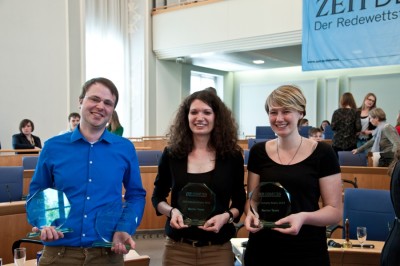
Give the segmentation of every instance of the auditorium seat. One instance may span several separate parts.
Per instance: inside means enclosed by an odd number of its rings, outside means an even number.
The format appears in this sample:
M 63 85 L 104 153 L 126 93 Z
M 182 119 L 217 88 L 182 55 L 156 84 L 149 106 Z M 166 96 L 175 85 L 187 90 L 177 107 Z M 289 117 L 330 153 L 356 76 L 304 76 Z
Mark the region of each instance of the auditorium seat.
M 253 138 L 249 139 L 248 140 L 248 149 L 250 150 L 252 146 L 256 143 L 263 142 L 263 141 L 267 141 L 269 139 L 262 139 L 264 138 L 260 139 L 256 139 Z
M 136 151 L 139 163 L 139 166 L 158 166 L 158 164 L 162 154 L 162 151 L 160 150 L 138 150 Z
M 354 154 L 350 151 L 339 151 L 338 153 L 338 157 L 340 166 L 368 166 L 368 161 L 367 157 L 365 153 L 360 153 Z
M 275 133 L 270 126 L 256 126 L 256 134 L 255 138 L 258 139 L 275 139 L 276 137 Z
M 388 190 L 367 189 L 355 188 L 346 188 L 344 191 L 343 220 L 343 225 L 346 219 L 349 219 L 349 235 L 350 239 L 357 239 L 356 230 L 357 226 L 362 226 L 367 227 L 367 240 L 381 241 L 385 241 L 389 233 L 389 224 L 394 220 L 395 216 L 394 210 L 391 202 L 390 193 Z M 334 226 L 327 228 L 330 233 L 334 230 Z M 342 237 L 345 238 L 345 233 L 343 229 L 342 233 Z
M 18 201 L 22 200 L 23 182 L 23 166 L 0 166 L 0 202 L 5 202 Z
M 22 157 L 22 163 L 24 170 L 30 170 L 35 169 L 38 161 L 38 156 L 26 156 Z

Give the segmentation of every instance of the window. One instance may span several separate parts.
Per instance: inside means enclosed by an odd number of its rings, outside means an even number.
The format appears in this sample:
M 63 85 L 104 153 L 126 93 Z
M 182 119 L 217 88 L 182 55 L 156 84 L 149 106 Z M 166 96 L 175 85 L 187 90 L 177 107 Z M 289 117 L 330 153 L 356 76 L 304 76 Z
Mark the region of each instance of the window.
M 190 92 L 191 93 L 202 90 L 208 87 L 213 87 L 217 90 L 217 94 L 222 100 L 223 98 L 223 76 L 206 73 L 201 72 L 191 71 Z

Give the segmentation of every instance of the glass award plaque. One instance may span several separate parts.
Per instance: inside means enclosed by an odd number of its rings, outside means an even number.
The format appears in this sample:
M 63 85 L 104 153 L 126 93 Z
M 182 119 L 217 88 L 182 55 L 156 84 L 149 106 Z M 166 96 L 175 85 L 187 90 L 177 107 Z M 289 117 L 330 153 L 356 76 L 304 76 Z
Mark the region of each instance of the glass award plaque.
M 96 215 L 95 223 L 95 227 L 96 231 L 99 235 L 103 241 L 97 241 L 93 243 L 93 247 L 113 247 L 113 242 L 112 244 L 114 233 L 119 231 L 128 233 L 130 235 L 134 234 L 138 226 L 139 219 L 135 212 L 133 204 L 126 202 L 113 202 L 100 208 Z M 125 245 L 126 249 L 129 250 L 131 246 Z
M 210 216 L 215 209 L 216 199 L 214 192 L 203 183 L 189 183 L 180 191 L 178 199 L 178 207 L 184 218 L 184 224 L 192 226 L 199 226 L 203 225 Z
M 40 228 L 47 226 L 54 226 L 57 231 L 64 233 L 72 232 L 72 229 L 62 227 L 68 218 L 71 208 L 70 202 L 64 192 L 50 188 L 46 188 L 48 189 L 41 190 L 37 192 L 28 200 L 26 205 L 27 217 L 29 223 L 34 226 Z M 40 236 L 40 232 L 32 232 L 28 233 L 27 237 L 31 238 L 35 237 Z
M 263 227 L 268 228 L 272 228 L 276 227 L 283 228 L 287 228 L 291 225 L 286 223 L 287 224 L 276 225 L 275 222 L 280 219 L 290 214 L 291 208 L 290 194 L 287 191 L 281 184 L 272 182 L 261 182 L 250 194 L 250 204 L 251 210 L 259 219 Z

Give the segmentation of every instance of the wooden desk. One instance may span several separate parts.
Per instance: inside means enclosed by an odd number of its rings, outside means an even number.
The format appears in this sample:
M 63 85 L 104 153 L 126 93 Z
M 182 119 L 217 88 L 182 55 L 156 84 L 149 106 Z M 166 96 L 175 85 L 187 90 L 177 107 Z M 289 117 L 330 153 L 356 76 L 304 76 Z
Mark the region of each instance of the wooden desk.
M 148 266 L 150 262 L 150 257 L 147 255 L 140 255 L 134 250 L 130 250 L 130 252 L 129 253 L 125 255 L 124 261 L 125 261 L 124 265 L 127 266 Z M 26 260 L 25 266 L 36 266 L 36 259 Z M 14 266 L 14 263 L 9 263 L 11 264 L 3 264 L 3 266 Z
M 330 258 L 331 266 L 355 266 L 359 265 L 361 266 L 374 265 L 379 266 L 381 253 L 385 242 L 379 241 L 369 241 L 367 240 L 366 244 L 375 244 L 375 249 L 365 248 L 353 248 L 349 249 L 341 248 L 328 247 L 328 250 Z M 245 248 L 241 246 L 242 242 L 247 241 L 248 238 L 232 238 L 231 240 L 233 252 L 238 260 L 243 266 L 243 256 Z M 333 239 L 335 242 L 342 243 L 344 239 Z M 352 243 L 358 244 L 358 240 L 352 240 Z
M 329 254 L 330 258 L 331 266 L 339 266 L 343 265 L 352 266 L 360 265 L 361 266 L 373 265 L 380 266 L 380 259 L 381 253 L 385 242 L 379 241 L 369 241 L 367 240 L 365 244 L 374 244 L 376 248 L 370 249 L 372 248 L 353 248 L 349 249 L 341 248 L 328 247 Z M 339 243 L 343 243 L 343 239 L 332 239 Z M 350 240 L 354 244 L 359 244 L 357 240 Z

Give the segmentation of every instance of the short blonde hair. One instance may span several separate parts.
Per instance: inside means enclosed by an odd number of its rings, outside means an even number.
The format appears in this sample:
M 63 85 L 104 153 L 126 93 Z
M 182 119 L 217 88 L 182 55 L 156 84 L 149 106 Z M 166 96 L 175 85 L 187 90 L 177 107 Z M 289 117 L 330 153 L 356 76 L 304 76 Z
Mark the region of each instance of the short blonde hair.
M 369 113 L 369 114 L 372 118 L 376 118 L 380 121 L 386 121 L 386 115 L 384 111 L 382 110 L 384 109 L 379 108 L 376 108 L 372 109 Z
M 265 104 L 265 110 L 269 115 L 269 107 L 275 105 L 281 106 L 285 108 L 293 109 L 301 113 L 305 116 L 306 114 L 306 99 L 299 87 L 292 85 L 282 85 L 273 91 L 267 98 Z

